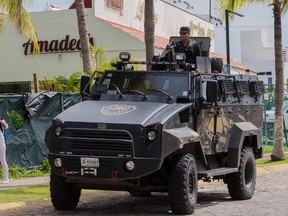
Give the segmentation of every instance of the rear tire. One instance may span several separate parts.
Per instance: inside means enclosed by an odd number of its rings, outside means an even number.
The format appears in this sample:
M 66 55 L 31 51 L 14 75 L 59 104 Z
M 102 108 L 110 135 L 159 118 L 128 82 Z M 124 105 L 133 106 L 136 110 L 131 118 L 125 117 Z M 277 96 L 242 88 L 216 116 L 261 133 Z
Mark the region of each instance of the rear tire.
M 64 178 L 60 176 L 56 175 L 52 170 L 50 177 L 50 190 L 51 200 L 55 209 L 60 210 L 73 210 L 77 207 L 81 193 L 81 189 L 74 185 L 70 183 L 66 183 Z
M 229 193 L 232 199 L 239 200 L 244 200 L 249 199 L 253 196 L 255 188 L 256 182 L 256 170 L 255 157 L 253 152 L 251 148 L 244 148 L 241 153 L 241 157 L 240 162 L 239 171 L 236 173 L 229 174 L 227 177 L 227 185 Z
M 178 156 L 171 162 L 171 166 L 168 191 L 169 193 L 169 197 L 170 205 L 171 209 L 174 214 L 182 215 L 186 215 L 191 214 L 194 212 L 197 202 L 198 192 L 198 180 L 196 164 L 194 156 L 190 154 L 182 155 Z

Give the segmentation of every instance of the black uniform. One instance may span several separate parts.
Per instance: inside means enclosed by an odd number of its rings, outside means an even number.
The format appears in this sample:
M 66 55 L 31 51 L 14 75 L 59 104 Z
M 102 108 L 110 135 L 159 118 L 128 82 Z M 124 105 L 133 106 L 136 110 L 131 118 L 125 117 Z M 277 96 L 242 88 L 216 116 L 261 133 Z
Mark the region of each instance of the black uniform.
M 201 52 L 199 44 L 195 41 L 191 39 L 190 39 L 189 43 L 185 46 L 181 41 L 176 42 L 176 46 L 174 48 L 175 53 L 185 53 L 186 57 L 186 61 L 187 63 L 191 63 L 196 65 L 196 56 L 201 56 Z

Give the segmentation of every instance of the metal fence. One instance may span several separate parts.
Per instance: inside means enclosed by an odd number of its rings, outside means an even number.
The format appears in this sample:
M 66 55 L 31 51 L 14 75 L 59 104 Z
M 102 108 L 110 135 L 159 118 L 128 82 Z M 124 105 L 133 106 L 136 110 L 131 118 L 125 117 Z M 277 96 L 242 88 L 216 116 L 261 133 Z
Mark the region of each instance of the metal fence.
M 263 143 L 267 145 L 273 145 L 274 133 L 275 112 L 275 95 L 272 91 L 273 91 L 273 87 L 266 87 L 266 92 L 263 97 L 264 97 L 264 101 L 263 122 Z M 283 120 L 284 140 L 283 138 L 284 145 L 288 145 L 288 94 L 286 91 L 284 95 L 284 99 L 282 110 L 283 116 Z
M 42 163 L 43 158 L 47 156 L 48 150 L 44 141 L 45 133 L 48 128 L 51 124 L 54 117 L 64 110 L 81 101 L 81 97 L 79 93 L 75 94 L 63 93 L 54 93 L 52 97 L 43 96 L 40 103 L 34 104 L 34 108 L 37 110 L 32 117 L 28 111 L 27 100 L 27 95 L 5 94 L 0 94 L 0 115 L 5 119 L 9 126 L 7 130 L 7 142 L 6 147 L 7 161 L 8 165 L 16 165 L 20 167 L 25 167 L 27 168 L 36 166 Z M 34 96 L 37 98 L 41 93 Z

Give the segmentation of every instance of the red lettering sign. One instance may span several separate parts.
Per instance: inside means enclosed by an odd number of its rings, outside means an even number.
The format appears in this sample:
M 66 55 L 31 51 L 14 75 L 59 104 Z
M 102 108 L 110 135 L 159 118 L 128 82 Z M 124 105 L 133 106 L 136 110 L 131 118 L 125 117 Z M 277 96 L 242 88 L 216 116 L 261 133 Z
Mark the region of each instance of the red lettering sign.
M 111 9 L 119 11 L 123 11 L 123 0 L 107 0 L 106 2 L 106 6 L 107 8 L 111 8 Z

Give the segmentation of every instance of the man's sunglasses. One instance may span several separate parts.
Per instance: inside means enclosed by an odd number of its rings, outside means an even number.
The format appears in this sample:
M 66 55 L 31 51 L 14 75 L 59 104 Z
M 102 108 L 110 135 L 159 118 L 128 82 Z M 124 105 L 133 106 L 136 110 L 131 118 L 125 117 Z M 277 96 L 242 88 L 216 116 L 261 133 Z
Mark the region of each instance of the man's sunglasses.
M 188 34 L 188 32 L 180 32 L 180 35 L 184 35 Z

